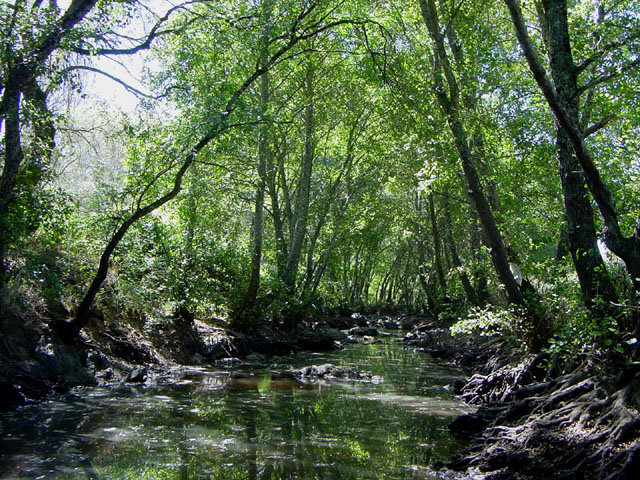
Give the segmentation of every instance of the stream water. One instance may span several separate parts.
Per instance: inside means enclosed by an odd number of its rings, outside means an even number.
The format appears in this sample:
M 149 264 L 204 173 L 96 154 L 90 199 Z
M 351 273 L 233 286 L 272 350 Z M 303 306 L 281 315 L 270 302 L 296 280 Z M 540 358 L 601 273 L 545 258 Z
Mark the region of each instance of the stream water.
M 462 373 L 459 369 L 399 346 L 391 336 L 374 345 L 350 344 L 345 350 L 318 354 L 306 353 L 268 360 L 268 364 L 248 363 L 234 369 L 247 372 L 246 378 L 232 379 L 230 369 L 189 369 L 178 377 L 159 378 L 153 385 L 122 385 L 105 388 L 82 388 L 39 405 L 24 407 L 0 417 L 0 479 L 248 479 L 435 479 L 428 466 L 459 451 L 464 446 L 447 432 L 446 424 L 469 409 L 455 401 L 449 387 Z M 277 372 L 325 362 L 367 371 L 385 378 L 381 383 L 354 381 L 319 381 L 304 386 L 282 378 Z

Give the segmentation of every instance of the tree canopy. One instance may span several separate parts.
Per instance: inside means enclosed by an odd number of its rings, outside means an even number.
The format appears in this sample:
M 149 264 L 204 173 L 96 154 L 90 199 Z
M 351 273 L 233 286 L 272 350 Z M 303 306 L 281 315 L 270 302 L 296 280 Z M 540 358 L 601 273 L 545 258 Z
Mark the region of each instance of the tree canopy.
M 421 311 L 461 320 L 459 328 L 497 329 L 521 339 L 533 351 L 562 344 L 577 350 L 597 349 L 626 358 L 636 358 L 640 277 L 640 116 L 637 92 L 640 69 L 640 5 L 634 0 L 550 0 L 493 2 L 440 0 L 393 1 L 325 0 L 188 1 L 178 4 L 76 0 L 68 2 L 19 0 L 0 3 L 2 46 L 1 74 L 0 283 L 7 312 L 35 304 L 65 336 L 73 337 L 96 315 L 134 316 L 150 322 L 165 318 L 227 318 L 236 329 L 291 328 L 319 313 L 399 309 Z M 138 106 L 124 112 L 91 89 L 91 74 L 140 98 Z M 107 67 L 113 60 L 140 73 L 137 87 Z

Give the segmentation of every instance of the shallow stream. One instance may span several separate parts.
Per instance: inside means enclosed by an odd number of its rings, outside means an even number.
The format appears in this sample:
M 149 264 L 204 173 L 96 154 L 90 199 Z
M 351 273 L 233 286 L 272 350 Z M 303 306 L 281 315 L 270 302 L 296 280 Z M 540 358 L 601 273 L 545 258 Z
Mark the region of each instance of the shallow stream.
M 180 375 L 157 378 L 153 385 L 121 385 L 104 388 L 83 388 L 35 406 L 25 407 L 0 417 L 0 479 L 141 479 L 148 480 L 199 479 L 435 479 L 428 466 L 457 452 L 464 446 L 449 433 L 445 425 L 456 415 L 470 410 L 455 400 L 449 386 L 463 374 L 459 369 L 398 345 L 393 337 L 386 337 L 374 345 L 350 344 L 345 350 L 318 354 L 307 353 L 244 364 L 233 370 L 246 373 L 240 378 L 223 368 L 191 369 Z M 382 383 L 338 380 L 298 384 L 278 374 L 289 369 L 326 363 L 369 371 L 384 378 Z

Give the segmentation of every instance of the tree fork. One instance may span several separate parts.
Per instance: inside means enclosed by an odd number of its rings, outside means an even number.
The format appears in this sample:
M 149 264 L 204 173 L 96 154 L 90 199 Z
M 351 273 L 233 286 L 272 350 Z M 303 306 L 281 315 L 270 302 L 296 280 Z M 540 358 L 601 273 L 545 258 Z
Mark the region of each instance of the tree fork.
M 604 240 L 607 247 L 624 261 L 636 292 L 640 292 L 640 214 L 638 217 L 635 229 L 631 237 L 624 237 L 621 232 L 614 200 L 610 191 L 604 182 L 585 143 L 583 135 L 562 104 L 556 91 L 548 77 L 530 38 L 517 0 L 504 0 L 510 14 L 522 52 L 536 81 L 556 119 L 559 124 L 566 133 L 572 145 L 577 158 L 584 172 L 588 187 L 597 204 L 605 225 Z

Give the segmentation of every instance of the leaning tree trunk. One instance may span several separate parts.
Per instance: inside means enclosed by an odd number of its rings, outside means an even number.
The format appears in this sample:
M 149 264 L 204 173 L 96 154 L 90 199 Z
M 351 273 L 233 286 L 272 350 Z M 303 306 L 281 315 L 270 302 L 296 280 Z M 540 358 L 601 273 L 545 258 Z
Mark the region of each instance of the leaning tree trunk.
M 234 111 L 238 102 L 245 92 L 265 73 L 300 41 L 311 37 L 334 26 L 349 22 L 345 20 L 338 20 L 327 24 L 317 23 L 310 29 L 305 29 L 303 33 L 292 32 L 292 36 L 286 44 L 282 46 L 274 53 L 270 55 L 267 61 L 246 78 L 244 82 L 230 97 L 218 120 L 200 140 L 184 156 L 180 167 L 174 176 L 172 189 L 143 207 L 139 206 L 132 215 L 128 217 L 116 231 L 102 253 L 97 271 L 77 310 L 75 317 L 71 322 L 63 322 L 55 326 L 63 337 L 70 339 L 76 338 L 80 331 L 88 322 L 91 316 L 91 308 L 100 289 L 107 276 L 111 257 L 119 243 L 132 225 L 139 220 L 162 206 L 173 199 L 180 193 L 185 173 L 201 151 L 228 126 L 228 118 Z M 295 23 L 297 25 L 309 12 L 301 12 Z
M 590 152 L 585 143 L 585 136 L 565 108 L 554 86 L 548 78 L 533 44 L 530 38 L 517 0 L 504 0 L 510 13 L 517 37 L 524 55 L 535 79 L 558 123 L 565 132 L 571 143 L 575 154 L 585 175 L 586 182 L 593 197 L 597 204 L 604 223 L 604 242 L 609 249 L 624 261 L 626 267 L 636 292 L 640 292 L 640 216 L 639 214 L 633 234 L 629 237 L 623 236 L 620 228 L 618 215 L 611 192 L 604 182 Z
M 433 70 L 432 75 L 436 97 L 449 126 L 461 163 L 469 194 L 488 242 L 491 258 L 496 272 L 504 287 L 508 300 L 523 310 L 526 318 L 526 332 L 528 348 L 534 352 L 544 346 L 548 333 L 541 310 L 539 299 L 533 290 L 523 293 L 511 270 L 506 247 L 487 199 L 484 193 L 469 144 L 467 135 L 459 113 L 460 93 L 457 81 L 449 60 L 434 0 L 419 0 L 422 15 L 434 45 L 433 54 Z
M 610 305 L 617 302 L 616 293 L 597 245 L 597 236 L 593 219 L 594 213 L 589 199 L 583 171 L 574 154 L 571 143 L 565 131 L 556 120 L 556 147 L 567 225 L 567 238 L 568 246 L 580 284 L 583 298 L 587 307 L 602 315 L 610 313 Z M 551 71 L 558 98 L 574 125 L 579 124 L 579 100 L 576 69 L 573 59 L 570 43 L 566 0 L 543 0 L 541 12 L 545 42 L 548 48 Z

